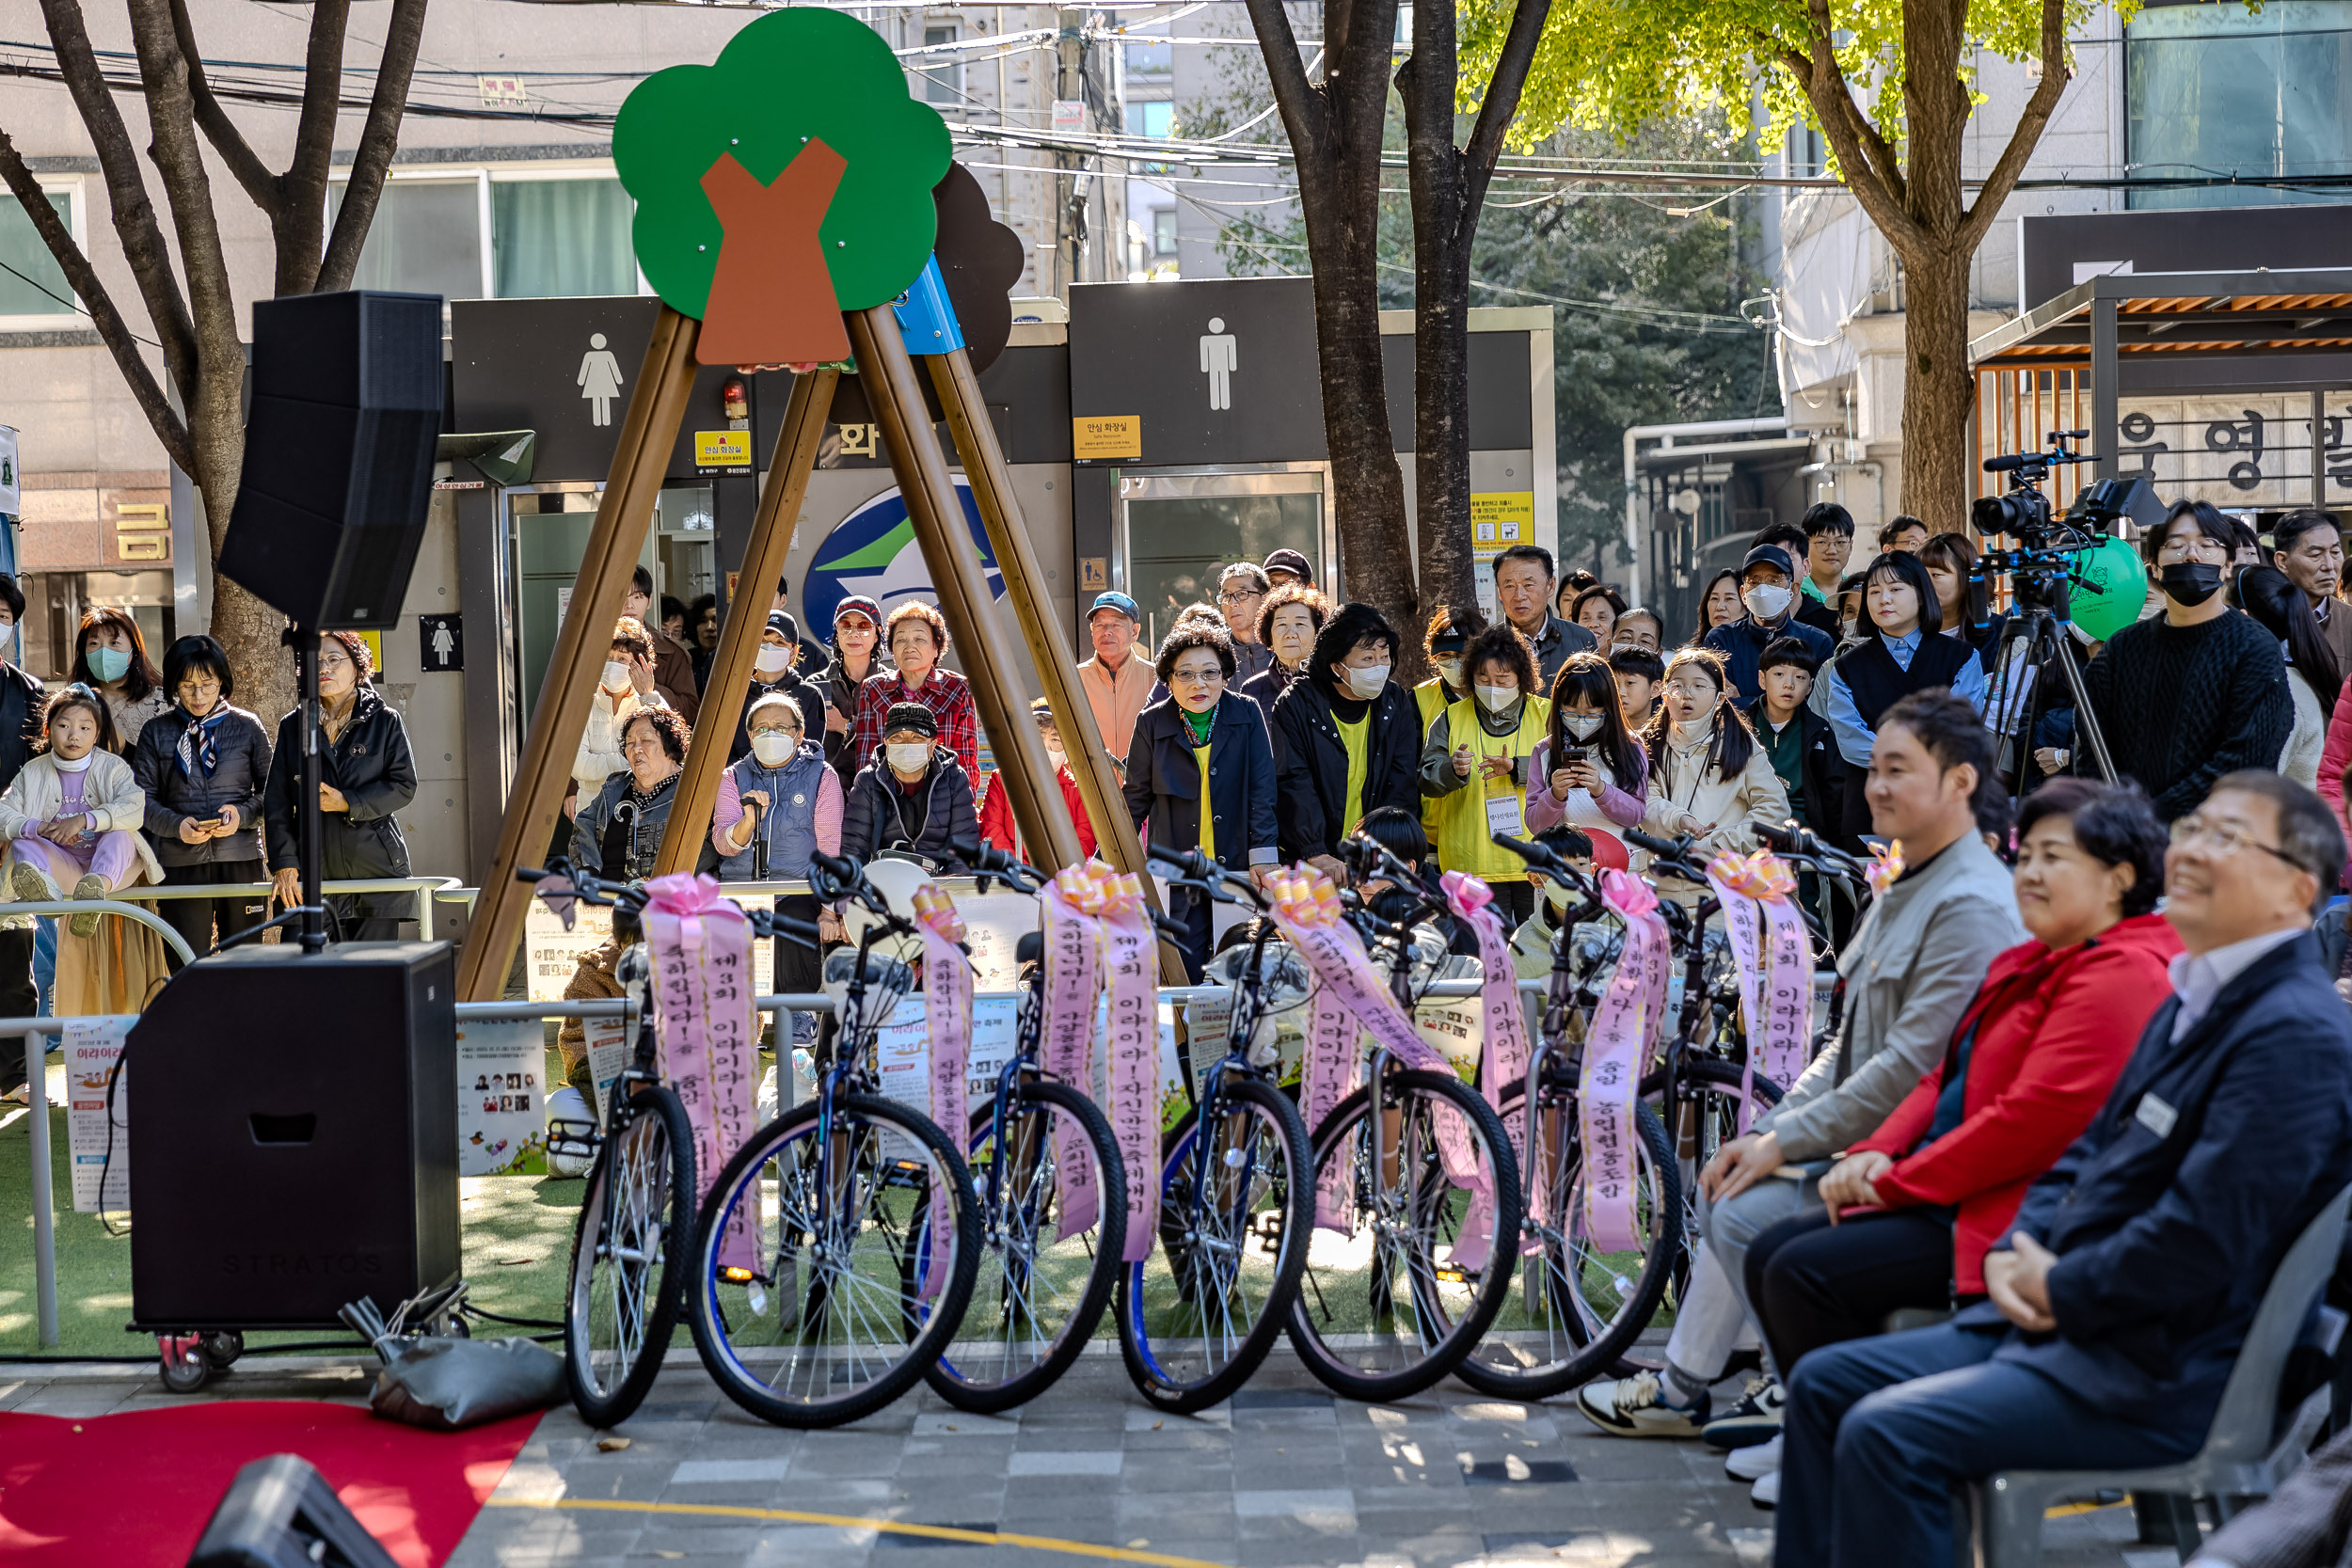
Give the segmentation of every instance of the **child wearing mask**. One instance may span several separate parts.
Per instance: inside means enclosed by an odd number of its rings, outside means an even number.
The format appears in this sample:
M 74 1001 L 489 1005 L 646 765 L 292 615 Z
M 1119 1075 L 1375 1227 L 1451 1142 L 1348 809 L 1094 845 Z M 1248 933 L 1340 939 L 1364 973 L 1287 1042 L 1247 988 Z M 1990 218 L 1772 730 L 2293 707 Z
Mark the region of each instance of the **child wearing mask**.
M 1588 834 L 1588 854 L 1597 854 L 1602 864 L 1624 869 L 1629 863 L 1618 832 L 1639 826 L 1645 805 L 1648 758 L 1623 721 L 1613 673 L 1596 654 L 1573 655 L 1556 676 L 1550 698 L 1549 731 L 1532 757 L 1535 783 L 1529 795 L 1528 825 L 1536 832 L 1565 825 Z

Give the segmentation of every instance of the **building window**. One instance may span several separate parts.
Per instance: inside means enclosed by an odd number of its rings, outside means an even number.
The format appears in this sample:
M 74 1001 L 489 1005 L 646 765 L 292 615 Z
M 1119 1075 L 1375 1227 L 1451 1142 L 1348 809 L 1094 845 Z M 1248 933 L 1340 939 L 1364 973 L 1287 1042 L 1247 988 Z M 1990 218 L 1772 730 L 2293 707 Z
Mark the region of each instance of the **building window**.
M 934 104 L 958 104 L 962 99 L 962 71 L 960 56 L 950 55 L 924 56 L 926 63 L 918 73 L 926 80 L 922 94 L 926 101 Z M 925 27 L 924 41 L 927 48 L 956 43 L 959 39 L 959 29 L 953 25 L 933 25 Z
M 1165 137 L 1170 134 L 1173 116 L 1173 103 L 1166 101 L 1141 103 L 1130 102 L 1124 106 L 1124 125 L 1126 134 L 1134 136 Z
M 2158 4 L 2142 10 L 2126 27 L 2127 167 L 2135 177 L 2342 175 L 2352 170 L 2352 0 L 2273 0 L 2257 13 L 2217 5 Z M 2136 209 L 2268 205 L 2341 199 L 2340 191 L 2224 184 L 2130 191 L 2129 205 Z
M 1159 208 L 1152 210 L 1152 244 L 1154 254 L 1163 257 L 1175 255 L 1178 248 L 1177 212 L 1172 208 Z
M 481 182 L 478 176 L 458 181 L 386 181 L 351 285 L 356 289 L 438 294 L 448 300 L 469 300 L 483 297 Z M 330 206 L 339 211 L 344 188 L 339 183 L 330 188 Z
M 1790 128 L 1788 138 L 1787 173 L 1789 178 L 1815 178 L 1824 174 L 1826 167 L 1823 138 L 1819 130 L 1800 121 Z
M 31 216 L 12 195 L 0 195 L 0 317 L 73 316 L 77 313 L 65 276 L 34 226 Z M 61 219 L 72 229 L 72 197 L 66 192 L 47 192 L 47 198 Z
M 637 272 L 631 241 L 634 206 L 618 179 L 496 180 L 491 184 L 494 287 L 497 298 L 611 295 L 635 293 Z
M 1125 45 L 1125 70 L 1130 76 L 1167 76 L 1172 72 L 1172 44 L 1167 41 L 1131 41 Z

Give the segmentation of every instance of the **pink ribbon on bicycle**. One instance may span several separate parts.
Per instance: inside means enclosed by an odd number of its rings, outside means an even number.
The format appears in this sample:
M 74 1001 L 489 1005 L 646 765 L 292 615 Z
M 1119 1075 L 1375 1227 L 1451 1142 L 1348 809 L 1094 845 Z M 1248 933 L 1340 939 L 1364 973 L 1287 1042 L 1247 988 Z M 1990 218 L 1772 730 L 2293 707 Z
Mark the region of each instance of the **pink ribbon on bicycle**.
M 1041 892 L 1045 974 L 1044 1012 L 1041 1032 L 1041 1057 L 1046 1073 L 1084 1094 L 1091 1095 L 1091 1056 L 1097 997 L 1102 986 L 1102 936 L 1100 919 L 1080 909 L 1058 877 Z M 1088 1139 L 1063 1117 L 1056 1144 L 1057 1174 L 1062 1197 L 1058 1239 L 1065 1239 L 1095 1224 L 1100 1206 L 1100 1186 L 1092 1166 Z
M 1108 1115 L 1125 1172 L 1126 1227 L 1122 1259 L 1131 1263 L 1148 1259 L 1157 1237 L 1160 1176 L 1160 1077 L 1158 1069 L 1157 991 L 1157 944 L 1137 878 L 1120 877 L 1101 919 L 1109 990 L 1108 1028 Z
M 1585 1046 L 1579 1092 L 1587 1220 L 1597 1251 L 1627 1251 L 1636 1246 L 1633 1214 L 1637 1177 L 1635 1108 L 1642 1073 L 1662 1027 L 1671 942 L 1654 893 L 1642 879 L 1610 868 L 1600 878 L 1604 905 L 1623 921 L 1626 932 L 1622 955 L 1595 1009 Z
M 1749 1046 L 1743 1061 L 1739 1128 L 1744 1134 L 1754 1115 L 1753 1085 L 1760 1059 L 1765 1075 L 1785 1092 L 1806 1065 L 1810 1034 L 1812 950 L 1802 914 L 1790 897 L 1798 884 L 1788 866 L 1767 847 L 1744 858 L 1725 851 L 1708 864 L 1708 880 L 1720 904 L 1738 976 Z
M 1452 1063 L 1422 1038 L 1375 970 L 1358 932 L 1338 919 L 1336 902 L 1327 914 L 1311 902 L 1287 903 L 1277 897 L 1270 917 L 1318 981 L 1311 1006 L 1303 1079 L 1305 1118 L 1312 1134 L 1352 1087 L 1363 1059 L 1357 1048 L 1359 1032 L 1367 1032 L 1409 1069 L 1453 1074 Z M 1477 1166 L 1459 1119 L 1442 1109 L 1436 1117 L 1440 1155 L 1450 1180 L 1492 1202 L 1488 1177 Z M 1335 1163 L 1317 1187 L 1316 1226 L 1345 1234 L 1344 1163 Z M 1301 866 L 1295 876 L 1308 879 L 1320 875 Z
M 755 1022 L 749 919 L 709 876 L 681 873 L 650 879 L 643 920 L 655 972 L 657 1025 L 665 1078 L 678 1096 L 693 1131 L 698 1177 L 706 1198 L 725 1164 L 756 1127 Z M 760 1196 L 756 1182 L 730 1216 L 717 1254 L 722 1266 L 753 1269 L 759 1266 Z
M 1500 1117 L 1503 1086 L 1526 1079 L 1531 1053 L 1524 1012 L 1518 998 L 1516 967 L 1501 920 L 1490 907 L 1494 895 L 1485 881 L 1457 871 L 1446 871 L 1440 880 L 1450 910 L 1470 927 L 1477 942 L 1482 968 L 1481 1006 L 1484 1029 L 1480 1070 L 1481 1094 Z M 1494 1214 L 1489 1195 L 1478 1193 L 1463 1219 L 1453 1257 L 1464 1268 L 1483 1267 L 1491 1249 Z M 1515 1118 L 1505 1126 L 1517 1158 L 1525 1163 L 1524 1118 Z
M 922 935 L 927 1030 L 930 1039 L 930 1116 L 961 1154 L 968 1149 L 967 1076 L 972 1033 L 974 989 L 969 958 L 960 944 L 965 930 L 946 896 L 928 884 L 915 895 L 915 923 Z M 941 1188 L 930 1195 L 930 1228 L 935 1252 L 918 1292 L 922 1300 L 935 1299 L 950 1273 L 949 1259 L 937 1255 L 938 1244 L 952 1234 L 950 1193 Z

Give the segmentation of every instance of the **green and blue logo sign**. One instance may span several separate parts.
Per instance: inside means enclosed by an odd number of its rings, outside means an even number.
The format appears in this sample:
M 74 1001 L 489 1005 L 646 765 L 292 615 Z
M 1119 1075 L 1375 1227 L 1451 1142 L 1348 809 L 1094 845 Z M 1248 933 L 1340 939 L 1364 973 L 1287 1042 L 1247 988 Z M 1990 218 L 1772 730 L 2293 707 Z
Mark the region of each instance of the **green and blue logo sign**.
M 821 642 L 828 635 L 837 605 L 846 597 L 862 594 L 877 600 L 885 616 L 898 605 L 913 598 L 936 606 L 938 601 L 900 490 L 894 486 L 863 504 L 830 531 L 816 550 L 802 591 L 807 635 Z M 953 480 L 969 534 L 979 556 L 992 599 L 1002 599 L 1006 591 L 972 489 L 962 475 Z

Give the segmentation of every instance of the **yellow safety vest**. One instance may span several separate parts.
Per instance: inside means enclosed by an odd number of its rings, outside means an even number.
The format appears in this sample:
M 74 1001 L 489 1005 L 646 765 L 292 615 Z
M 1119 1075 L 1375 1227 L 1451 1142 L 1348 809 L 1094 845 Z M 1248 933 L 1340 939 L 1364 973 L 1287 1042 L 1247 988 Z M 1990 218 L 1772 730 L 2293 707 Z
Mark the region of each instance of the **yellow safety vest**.
M 1414 748 L 1416 766 L 1429 731 L 1438 716 L 1449 706 L 1441 678 L 1434 676 L 1411 689 L 1419 714 L 1419 736 Z M 1423 795 L 1421 799 L 1421 819 L 1425 832 L 1435 845 L 1442 800 Z
M 1490 795 L 1517 794 L 1523 831 L 1526 813 L 1526 792 L 1506 783 L 1498 784 L 1483 777 L 1474 755 L 1471 775 L 1457 790 L 1423 802 L 1436 807 L 1435 845 L 1441 868 L 1472 874 L 1489 881 L 1525 881 L 1525 863 L 1492 844 L 1486 803 Z M 1525 702 L 1518 730 L 1503 740 L 1487 734 L 1479 720 L 1475 697 L 1455 703 L 1446 709 L 1450 745 L 1457 747 L 1467 741 L 1477 755 L 1524 759 L 1548 737 L 1550 701 L 1531 694 Z

